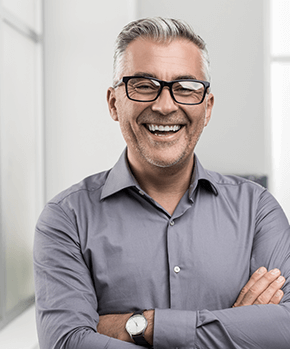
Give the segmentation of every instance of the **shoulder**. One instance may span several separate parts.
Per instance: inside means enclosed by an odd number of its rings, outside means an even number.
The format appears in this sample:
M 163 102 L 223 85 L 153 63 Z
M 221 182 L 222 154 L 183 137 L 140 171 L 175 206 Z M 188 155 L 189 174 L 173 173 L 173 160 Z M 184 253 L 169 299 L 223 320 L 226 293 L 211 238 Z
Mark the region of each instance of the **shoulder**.
M 46 204 L 39 217 L 37 223 L 38 230 L 45 231 L 57 230 L 61 229 L 65 231 L 75 231 L 79 222 L 87 222 L 94 213 L 95 207 L 100 201 L 101 191 L 111 170 L 92 175 L 84 179 L 80 182 L 59 193 Z
M 212 188 L 214 188 L 215 194 L 223 194 L 221 193 L 227 194 L 241 192 L 252 192 L 261 193 L 268 190 L 265 187 L 257 183 L 259 181 L 253 181 L 254 176 L 248 176 L 226 175 L 222 174 L 218 172 L 212 171 L 204 168 L 197 157 L 195 157 L 195 162 L 196 166 L 195 175 L 198 181 L 202 180 L 202 182 L 206 181 L 211 184 Z
M 232 175 L 223 175 L 219 173 L 211 171 L 207 171 L 208 177 L 215 186 L 219 195 L 220 199 L 232 204 L 240 210 L 247 212 L 247 208 L 254 209 L 258 221 L 270 216 L 274 223 L 273 216 L 278 217 L 280 221 L 287 225 L 287 220 L 284 212 L 280 205 L 273 195 L 264 187 L 258 183 L 243 177 Z
M 248 207 L 259 209 L 259 207 L 265 207 L 269 208 L 280 207 L 277 201 L 273 196 L 268 190 L 268 189 L 258 183 L 243 177 L 238 176 L 234 175 L 225 175 L 215 172 L 211 171 L 207 171 L 208 177 L 213 185 L 214 185 L 217 191 L 219 198 L 226 201 L 231 202 L 238 207 Z
M 39 220 L 45 219 L 46 221 L 59 216 L 66 217 L 75 222 L 76 216 L 84 216 L 84 211 L 91 212 L 94 210 L 94 206 L 100 202 L 101 194 L 110 170 L 92 175 L 64 190 L 48 201 L 45 206 L 39 218 Z
M 111 170 L 108 170 L 89 176 L 85 178 L 81 181 L 64 190 L 58 194 L 47 203 L 50 204 L 62 204 L 63 202 L 67 202 L 76 200 L 81 197 L 87 197 L 95 194 L 96 196 L 100 192 L 105 184 L 107 178 Z
M 212 183 L 216 186 L 217 190 L 222 192 L 227 191 L 233 191 L 240 190 L 238 191 L 256 192 L 257 194 L 261 194 L 265 192 L 268 192 L 267 189 L 256 181 L 251 180 L 248 178 L 235 175 L 225 175 L 212 171 L 206 170 L 208 177 Z

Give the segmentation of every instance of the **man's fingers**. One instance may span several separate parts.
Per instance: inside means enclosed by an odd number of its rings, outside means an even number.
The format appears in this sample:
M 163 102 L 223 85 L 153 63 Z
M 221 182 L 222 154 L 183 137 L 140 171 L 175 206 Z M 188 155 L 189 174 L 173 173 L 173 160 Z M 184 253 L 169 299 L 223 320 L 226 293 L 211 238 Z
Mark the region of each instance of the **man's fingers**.
M 284 295 L 284 292 L 282 290 L 278 290 L 273 296 L 269 303 L 270 304 L 276 304 L 276 305 L 280 303 Z
M 285 278 L 282 276 L 280 276 L 281 273 L 279 269 L 274 269 L 268 272 L 265 272 L 265 268 L 261 268 L 256 272 L 254 273 L 247 284 L 246 284 L 233 307 L 242 306 L 256 304 L 267 304 L 271 302 L 274 304 L 278 304 L 282 298 L 280 293 L 276 294 L 278 290 L 282 287 L 285 282 Z
M 253 273 L 251 277 L 247 283 L 243 288 L 238 297 L 234 305 L 234 307 L 242 305 L 241 304 L 241 303 L 249 290 L 253 285 L 267 273 L 267 269 L 265 267 L 261 267 Z
M 271 284 L 274 281 L 280 276 L 280 270 L 276 269 L 274 269 L 270 271 L 264 274 L 265 275 L 261 278 L 252 286 L 244 297 L 242 301 L 242 305 L 251 305 L 255 303 L 256 301 L 260 304 L 263 302 L 262 296 L 263 298 L 262 293 L 267 290 L 267 289 Z M 264 296 L 269 298 L 269 294 L 268 294 Z M 260 296 L 260 301 L 257 301 L 258 296 L 259 298 Z M 269 301 L 272 297 L 270 297 Z
M 283 276 L 279 276 L 277 279 L 272 282 L 262 294 L 258 297 L 254 303 L 255 304 L 268 304 L 272 299 L 274 296 L 273 302 L 277 301 L 280 298 L 281 294 L 279 291 L 285 282 L 285 278 Z M 280 301 L 277 303 L 272 303 L 274 304 L 278 304 Z M 282 296 L 280 300 L 282 299 L 283 295 Z M 278 296 L 277 294 L 278 291 Z

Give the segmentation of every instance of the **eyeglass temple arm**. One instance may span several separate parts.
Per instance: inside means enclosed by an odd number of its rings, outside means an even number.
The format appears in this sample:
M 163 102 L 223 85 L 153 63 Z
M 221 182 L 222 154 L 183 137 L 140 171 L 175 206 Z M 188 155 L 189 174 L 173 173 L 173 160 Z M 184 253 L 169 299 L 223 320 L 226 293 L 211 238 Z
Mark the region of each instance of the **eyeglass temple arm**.
M 123 79 L 119 80 L 115 85 L 114 83 L 113 88 L 117 88 L 118 87 L 123 83 Z

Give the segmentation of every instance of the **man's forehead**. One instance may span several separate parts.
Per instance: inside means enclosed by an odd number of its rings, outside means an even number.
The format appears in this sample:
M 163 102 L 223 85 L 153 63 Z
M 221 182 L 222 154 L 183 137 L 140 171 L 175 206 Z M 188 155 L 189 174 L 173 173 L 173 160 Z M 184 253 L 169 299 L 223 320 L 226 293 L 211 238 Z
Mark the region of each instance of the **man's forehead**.
M 200 49 L 192 42 L 183 38 L 177 38 L 168 42 L 160 42 L 152 39 L 144 38 L 138 38 L 129 44 L 125 52 L 124 61 L 124 74 L 149 76 L 158 78 L 162 72 L 169 72 L 175 76 L 170 79 L 179 79 L 186 78 L 201 79 L 202 67 L 202 61 Z

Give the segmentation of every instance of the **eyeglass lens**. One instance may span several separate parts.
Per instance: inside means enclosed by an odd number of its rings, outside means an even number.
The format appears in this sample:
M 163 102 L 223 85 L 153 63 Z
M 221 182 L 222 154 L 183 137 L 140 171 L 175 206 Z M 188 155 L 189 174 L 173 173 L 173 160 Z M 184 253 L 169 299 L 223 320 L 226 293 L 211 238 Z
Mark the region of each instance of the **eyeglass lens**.
M 161 84 L 157 81 L 149 78 L 139 77 L 129 79 L 127 85 L 128 93 L 129 97 L 135 100 L 142 101 L 150 101 L 155 99 L 159 92 L 161 88 Z M 203 98 L 205 87 L 201 82 L 180 80 L 176 82 L 172 85 L 172 91 L 175 98 L 177 102 L 183 103 L 194 104 L 199 103 Z

